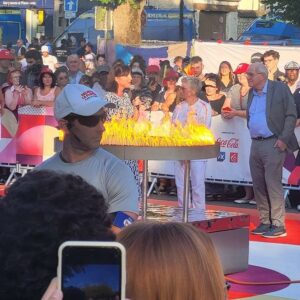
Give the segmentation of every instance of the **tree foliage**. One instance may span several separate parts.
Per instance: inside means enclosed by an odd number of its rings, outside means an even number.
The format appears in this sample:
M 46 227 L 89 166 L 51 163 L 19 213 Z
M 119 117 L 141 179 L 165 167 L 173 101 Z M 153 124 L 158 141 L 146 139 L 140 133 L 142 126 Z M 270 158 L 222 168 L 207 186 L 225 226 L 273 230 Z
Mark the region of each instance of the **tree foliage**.
M 124 4 L 128 2 L 133 8 L 138 9 L 140 4 L 143 0 L 97 0 L 100 4 L 110 6 L 114 8 L 120 5 Z
M 262 0 L 262 3 L 268 5 L 271 11 L 271 14 L 278 18 L 280 18 L 284 20 L 289 21 L 296 25 L 300 25 L 300 1 L 298 0 Z

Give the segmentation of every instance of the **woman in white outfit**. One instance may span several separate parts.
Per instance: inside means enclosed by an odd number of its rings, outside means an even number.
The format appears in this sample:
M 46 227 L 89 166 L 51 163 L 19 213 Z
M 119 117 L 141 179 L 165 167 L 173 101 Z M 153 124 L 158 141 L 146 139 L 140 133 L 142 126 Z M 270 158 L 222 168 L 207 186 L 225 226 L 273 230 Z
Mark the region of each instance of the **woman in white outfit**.
M 210 104 L 197 97 L 197 94 L 200 89 L 201 85 L 200 81 L 194 77 L 187 77 L 182 79 L 182 83 L 184 101 L 177 105 L 173 113 L 172 122 L 175 123 L 178 121 L 184 125 L 190 123 L 204 124 L 209 128 L 211 124 L 211 119 L 212 113 Z M 205 210 L 205 173 L 206 161 L 200 160 L 192 160 L 191 163 L 190 180 L 191 178 L 192 195 L 190 207 L 197 208 Z M 179 161 L 175 163 L 175 179 L 177 188 L 178 204 L 181 208 L 183 205 L 184 181 L 184 161 Z

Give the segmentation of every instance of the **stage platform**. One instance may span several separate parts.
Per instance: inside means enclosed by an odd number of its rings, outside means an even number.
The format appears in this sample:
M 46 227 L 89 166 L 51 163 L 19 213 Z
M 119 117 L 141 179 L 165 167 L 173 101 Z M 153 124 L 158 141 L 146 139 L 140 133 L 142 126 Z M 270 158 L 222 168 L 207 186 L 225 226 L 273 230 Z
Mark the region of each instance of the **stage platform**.
M 208 210 L 205 211 L 193 208 L 189 209 L 188 222 L 199 229 L 208 232 L 213 242 L 221 259 L 225 275 L 243 271 L 248 268 L 249 250 L 249 235 L 250 217 L 248 214 L 235 212 Z M 153 220 L 163 222 L 173 221 L 178 222 L 182 222 L 182 209 L 177 207 L 149 203 L 147 211 L 147 220 Z

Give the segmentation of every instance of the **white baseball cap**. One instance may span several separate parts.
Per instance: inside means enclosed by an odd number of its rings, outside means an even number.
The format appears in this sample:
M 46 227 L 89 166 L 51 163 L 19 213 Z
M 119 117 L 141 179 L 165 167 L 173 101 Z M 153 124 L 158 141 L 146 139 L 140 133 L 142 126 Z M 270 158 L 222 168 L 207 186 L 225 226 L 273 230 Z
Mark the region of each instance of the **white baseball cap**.
M 44 44 L 41 48 L 41 52 L 48 52 L 49 54 L 49 47 L 45 45 Z
M 106 99 L 100 97 L 96 94 L 94 90 L 84 85 L 78 84 L 67 84 L 57 98 L 55 102 L 54 113 L 56 119 L 59 120 L 63 118 L 72 113 L 83 116 L 90 116 L 98 112 L 101 108 L 106 107 L 111 108 L 115 108 L 115 104 L 106 101 Z

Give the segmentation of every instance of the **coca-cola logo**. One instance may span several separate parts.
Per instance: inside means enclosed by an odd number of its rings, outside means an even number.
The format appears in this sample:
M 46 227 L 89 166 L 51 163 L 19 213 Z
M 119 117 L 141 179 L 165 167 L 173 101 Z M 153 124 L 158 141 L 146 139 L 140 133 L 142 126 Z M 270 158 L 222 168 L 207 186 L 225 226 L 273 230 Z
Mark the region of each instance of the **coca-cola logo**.
M 220 147 L 227 148 L 239 148 L 239 139 L 237 138 L 226 139 L 218 138 L 217 141 L 220 145 Z

